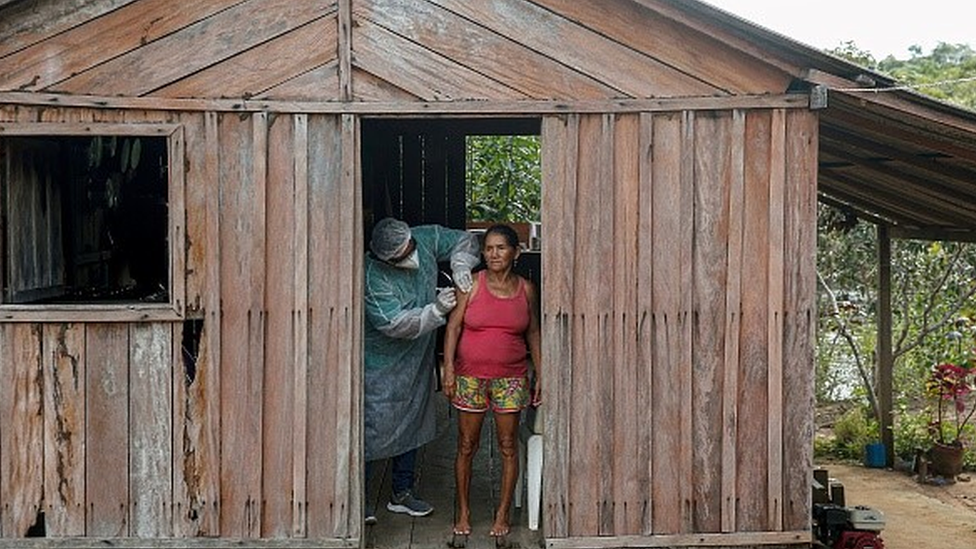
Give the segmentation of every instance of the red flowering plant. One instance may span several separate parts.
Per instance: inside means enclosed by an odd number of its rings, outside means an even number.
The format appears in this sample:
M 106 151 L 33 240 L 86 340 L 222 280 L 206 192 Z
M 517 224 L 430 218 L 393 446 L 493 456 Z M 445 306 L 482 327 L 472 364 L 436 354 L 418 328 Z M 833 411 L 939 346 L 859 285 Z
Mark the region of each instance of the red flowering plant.
M 960 364 L 948 363 L 937 364 L 933 369 L 927 382 L 926 387 L 930 396 L 936 399 L 937 413 L 931 427 L 933 438 L 942 445 L 962 446 L 961 437 L 964 429 L 976 411 L 976 363 L 968 361 Z

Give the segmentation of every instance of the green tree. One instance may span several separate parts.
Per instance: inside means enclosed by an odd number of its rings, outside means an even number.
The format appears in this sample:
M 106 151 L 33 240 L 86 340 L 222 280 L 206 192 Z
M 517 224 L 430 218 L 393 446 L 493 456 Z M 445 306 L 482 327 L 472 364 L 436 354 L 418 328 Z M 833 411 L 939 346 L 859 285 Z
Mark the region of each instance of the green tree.
M 516 135 L 501 136 L 468 136 L 466 144 L 466 170 L 468 218 L 473 221 L 527 222 L 540 222 L 541 196 L 540 140 L 538 136 Z
M 894 377 L 895 402 L 903 421 L 901 427 L 896 416 L 895 433 L 919 435 L 917 416 L 907 416 L 923 404 L 924 382 L 932 366 L 938 362 L 962 360 L 976 345 L 973 319 L 976 315 L 976 245 L 970 243 L 897 240 L 892 242 L 892 289 Z M 859 221 L 853 211 L 821 205 L 818 217 L 818 303 L 820 314 L 818 329 L 817 399 L 821 401 L 850 397 L 868 403 L 878 418 L 875 366 L 877 361 L 877 238 L 875 226 Z M 976 53 L 968 46 L 942 43 L 927 55 L 915 46 L 910 59 L 900 60 L 890 57 L 879 61 L 850 41 L 829 52 L 886 75 L 924 94 L 965 108 L 976 109 Z M 914 439 L 907 444 L 895 446 L 909 452 L 918 442 Z

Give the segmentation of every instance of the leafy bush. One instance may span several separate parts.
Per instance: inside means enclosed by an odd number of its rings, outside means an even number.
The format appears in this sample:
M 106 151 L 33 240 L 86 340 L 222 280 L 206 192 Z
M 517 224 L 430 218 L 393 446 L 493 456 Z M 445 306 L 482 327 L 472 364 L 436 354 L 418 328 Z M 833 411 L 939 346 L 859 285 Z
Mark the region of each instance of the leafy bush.
M 815 455 L 819 457 L 829 457 L 839 459 L 848 459 L 859 460 L 863 458 L 865 445 L 877 441 L 879 430 L 877 422 L 869 418 L 871 414 L 865 410 L 865 406 L 855 406 L 849 410 L 836 421 L 833 426 L 833 438 L 815 440 L 814 445 Z
M 897 457 L 907 461 L 914 459 L 917 450 L 925 450 L 931 446 L 932 440 L 928 430 L 928 423 L 930 415 L 929 410 L 912 411 L 902 404 L 897 411 L 893 425 L 894 451 Z

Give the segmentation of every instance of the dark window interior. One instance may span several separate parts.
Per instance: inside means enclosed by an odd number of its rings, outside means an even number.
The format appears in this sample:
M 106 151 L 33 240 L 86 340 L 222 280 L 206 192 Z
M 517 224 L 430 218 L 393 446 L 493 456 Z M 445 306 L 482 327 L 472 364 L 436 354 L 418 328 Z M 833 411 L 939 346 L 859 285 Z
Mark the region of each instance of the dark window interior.
M 465 185 L 466 137 L 482 135 L 539 135 L 542 121 L 538 118 L 398 119 L 365 119 L 362 124 L 362 168 L 365 242 L 368 243 L 373 223 L 387 216 L 397 217 L 412 225 L 435 223 L 454 228 L 464 229 L 468 227 Z M 537 251 L 523 254 L 517 267 L 520 272 L 540 285 L 540 255 Z
M 0 138 L 0 181 L 2 185 L 3 303 L 46 304 L 135 302 L 160 303 L 169 300 L 168 185 L 168 153 L 166 137 L 124 136 L 20 136 Z

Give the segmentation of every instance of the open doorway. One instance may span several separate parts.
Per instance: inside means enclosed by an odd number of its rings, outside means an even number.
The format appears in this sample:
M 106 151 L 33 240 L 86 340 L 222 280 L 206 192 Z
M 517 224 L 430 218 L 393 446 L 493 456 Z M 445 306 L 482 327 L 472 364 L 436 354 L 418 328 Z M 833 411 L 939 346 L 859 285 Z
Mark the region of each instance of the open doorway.
M 479 233 L 494 223 L 505 223 L 516 229 L 523 250 L 515 271 L 534 281 L 541 292 L 541 120 L 537 118 L 460 118 L 392 119 L 363 119 L 361 139 L 362 192 L 365 242 L 369 242 L 374 223 L 387 216 L 397 217 L 410 225 L 433 224 Z M 436 509 L 431 516 L 417 519 L 385 512 L 391 474 L 390 463 L 374 463 L 365 506 L 374 510 L 379 521 L 365 530 L 366 545 L 424 545 L 424 540 L 442 542 L 444 534 L 452 529 L 454 518 L 454 460 L 456 440 L 453 412 L 440 391 L 437 396 L 438 437 L 420 451 L 417 468 L 419 493 Z M 478 459 L 484 462 L 471 482 L 473 522 L 486 522 L 493 515 L 498 481 L 489 471 L 499 465 L 491 463 L 494 427 L 486 420 Z M 512 509 L 512 526 L 525 523 L 517 509 Z M 441 351 L 442 328 L 437 337 L 436 350 Z

